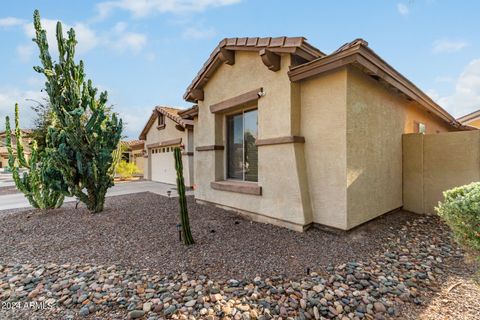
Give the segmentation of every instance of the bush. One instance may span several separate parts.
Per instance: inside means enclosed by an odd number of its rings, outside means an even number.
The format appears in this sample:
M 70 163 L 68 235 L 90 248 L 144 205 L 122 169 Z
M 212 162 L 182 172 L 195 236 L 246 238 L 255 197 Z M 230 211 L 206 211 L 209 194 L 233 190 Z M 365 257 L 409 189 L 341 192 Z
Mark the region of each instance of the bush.
M 117 165 L 116 171 L 117 175 L 121 177 L 123 179 L 131 178 L 134 174 L 139 173 L 141 172 L 135 163 L 130 163 L 123 160 Z
M 444 201 L 440 202 L 436 210 L 438 214 L 447 224 L 452 230 L 457 241 L 462 244 L 474 249 L 475 251 L 480 252 L 480 182 L 471 183 L 471 184 L 451 189 L 444 192 Z

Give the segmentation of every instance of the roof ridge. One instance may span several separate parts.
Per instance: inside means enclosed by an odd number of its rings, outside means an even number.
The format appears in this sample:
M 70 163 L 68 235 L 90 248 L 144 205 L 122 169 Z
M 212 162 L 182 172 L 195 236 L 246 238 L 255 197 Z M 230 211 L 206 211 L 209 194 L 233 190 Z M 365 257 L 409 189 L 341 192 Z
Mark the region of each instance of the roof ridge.
M 456 120 L 462 122 L 462 121 L 466 121 L 471 120 L 470 117 L 475 118 L 475 116 L 480 116 L 480 109 L 478 109 L 474 111 L 462 116 L 457 118 Z

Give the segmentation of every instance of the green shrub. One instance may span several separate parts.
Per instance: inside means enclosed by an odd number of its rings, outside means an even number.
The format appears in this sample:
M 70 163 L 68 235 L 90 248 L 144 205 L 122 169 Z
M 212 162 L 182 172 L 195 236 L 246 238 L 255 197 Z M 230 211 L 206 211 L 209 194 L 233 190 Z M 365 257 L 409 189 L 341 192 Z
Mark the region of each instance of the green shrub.
M 471 184 L 451 189 L 444 192 L 444 201 L 440 202 L 436 210 L 438 214 L 447 224 L 452 230 L 457 241 L 462 244 L 474 249 L 475 251 L 480 252 L 480 182 L 471 183 Z
M 131 162 L 130 163 L 125 161 L 126 160 L 122 160 L 117 166 L 116 171 L 117 175 L 119 176 L 123 179 L 131 178 L 134 174 L 139 173 L 140 173 L 140 171 L 136 164 Z

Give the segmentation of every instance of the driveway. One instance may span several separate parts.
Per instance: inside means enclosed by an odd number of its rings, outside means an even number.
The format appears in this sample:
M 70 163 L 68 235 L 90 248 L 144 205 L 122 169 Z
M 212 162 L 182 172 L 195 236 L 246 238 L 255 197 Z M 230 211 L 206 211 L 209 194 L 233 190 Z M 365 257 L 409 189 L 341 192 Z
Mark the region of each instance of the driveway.
M 168 191 L 171 191 L 170 197 L 177 197 L 176 185 L 174 185 L 142 180 L 143 181 L 125 182 L 117 183 L 114 187 L 110 188 L 107 193 L 107 197 L 147 192 L 151 192 L 163 196 L 168 196 Z M 0 211 L 5 210 L 31 207 L 27 199 L 23 195 L 22 193 L 13 193 L 15 194 L 1 195 L 0 198 Z M 7 182 L 7 179 L 2 179 L 0 183 L 0 187 L 6 187 L 11 182 Z M 76 198 L 65 198 L 65 202 L 72 202 L 76 200 Z M 193 191 L 187 191 L 187 195 L 193 195 Z
M 15 186 L 15 184 L 13 180 L 12 175 L 11 173 L 6 173 L 0 172 L 0 187 L 8 187 Z

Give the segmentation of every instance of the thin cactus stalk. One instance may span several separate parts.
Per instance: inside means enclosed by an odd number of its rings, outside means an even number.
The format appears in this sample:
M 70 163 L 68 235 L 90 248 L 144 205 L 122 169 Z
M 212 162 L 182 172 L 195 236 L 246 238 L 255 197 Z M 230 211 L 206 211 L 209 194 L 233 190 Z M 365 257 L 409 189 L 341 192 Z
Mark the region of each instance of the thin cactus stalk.
M 16 153 L 14 153 L 12 145 L 12 136 L 9 116 L 6 117 L 6 142 L 8 153 L 8 161 L 16 187 L 23 193 L 29 202 L 34 208 L 43 209 L 51 209 L 60 207 L 63 203 L 65 195 L 56 187 L 62 183 L 51 174 L 56 172 L 55 168 L 50 167 L 52 164 L 47 153 L 38 153 L 36 141 L 33 141 L 30 148 L 31 153 L 29 161 L 26 158 L 23 143 L 22 133 L 19 124 L 19 112 L 18 103 L 15 106 L 15 129 Z M 20 175 L 20 168 L 26 168 L 27 171 Z
M 188 211 L 185 191 L 185 187 L 183 173 L 183 167 L 181 151 L 179 147 L 174 148 L 175 165 L 177 177 L 177 189 L 179 198 L 180 212 L 181 224 L 183 236 L 184 244 L 189 245 L 194 244 L 193 236 L 192 236 L 190 228 Z
M 97 97 L 98 91 L 93 85 L 91 80 L 86 80 L 83 61 L 75 62 L 74 57 L 77 42 L 73 28 L 69 30 L 65 39 L 61 23 L 57 22 L 56 36 L 59 55 L 58 62 L 54 62 L 50 55 L 46 32 L 41 25 L 39 11 L 34 12 L 34 25 L 37 36 L 33 40 L 37 45 L 40 51 L 41 66 L 37 66 L 33 69 L 46 77 L 45 87 L 52 110 L 52 124 L 49 128 L 47 136 L 46 149 L 51 154 L 66 183 L 65 195 L 72 195 L 85 204 L 91 212 L 103 212 L 106 193 L 109 188 L 113 186 L 115 158 L 119 156 L 115 154 L 121 137 L 122 129 L 122 121 L 107 106 L 107 92 L 103 92 Z

